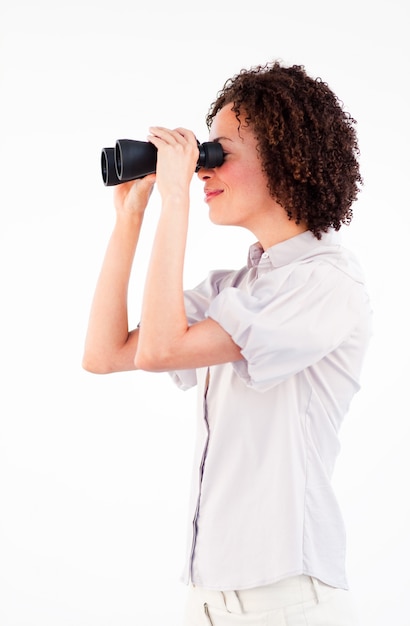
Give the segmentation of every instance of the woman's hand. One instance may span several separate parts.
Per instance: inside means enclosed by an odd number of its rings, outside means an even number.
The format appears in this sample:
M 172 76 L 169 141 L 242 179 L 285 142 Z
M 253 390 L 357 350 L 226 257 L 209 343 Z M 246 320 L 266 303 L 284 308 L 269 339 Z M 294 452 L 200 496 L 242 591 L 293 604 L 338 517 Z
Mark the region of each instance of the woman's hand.
M 114 189 L 114 205 L 118 214 L 134 214 L 143 215 L 147 206 L 155 182 L 156 176 L 155 174 L 150 174 L 141 179 L 126 182 L 116 186 Z
M 117 218 L 104 260 L 96 288 L 91 309 L 83 360 L 83 366 L 86 370 L 97 373 L 105 373 L 135 369 L 134 359 L 137 348 L 138 330 L 129 331 L 127 303 L 129 278 L 145 211 L 155 182 L 155 173 L 141 179 L 117 185 L 114 190 L 114 202 L 117 214 Z
M 162 208 L 157 227 L 145 286 L 135 363 L 137 367 L 145 368 L 154 361 L 154 367 L 161 367 L 164 362 L 159 355 L 152 355 L 159 345 L 161 354 L 163 346 L 167 353 L 169 344 L 175 346 L 175 335 L 178 339 L 186 330 L 188 326 L 185 309 L 183 290 L 183 278 L 184 258 L 188 226 L 190 182 L 195 171 L 199 153 L 195 136 L 192 132 L 181 128 L 172 131 L 161 127 L 152 127 L 148 138 L 158 150 L 156 175 L 156 184 L 162 200 Z
M 163 199 L 177 197 L 188 192 L 190 183 L 195 170 L 199 155 L 197 141 L 193 132 L 183 128 L 178 128 L 174 130 L 170 130 L 162 127 L 151 127 L 148 139 L 158 150 L 156 179 L 159 192 Z

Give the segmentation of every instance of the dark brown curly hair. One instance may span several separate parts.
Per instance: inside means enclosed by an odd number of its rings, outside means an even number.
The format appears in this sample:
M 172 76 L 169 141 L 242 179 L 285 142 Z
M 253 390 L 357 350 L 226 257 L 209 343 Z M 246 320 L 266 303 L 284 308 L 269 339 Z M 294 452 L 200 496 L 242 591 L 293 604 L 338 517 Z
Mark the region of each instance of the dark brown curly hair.
M 211 126 L 214 117 L 221 108 L 230 103 L 238 119 L 242 114 L 242 122 L 251 127 L 256 136 L 263 169 L 268 179 L 268 188 L 272 197 L 286 210 L 289 217 L 298 223 L 305 222 L 309 230 L 319 239 L 330 227 L 339 230 L 342 224 L 349 224 L 352 218 L 351 204 L 356 200 L 362 182 L 358 161 L 359 151 L 355 127 L 356 121 L 343 108 L 343 104 L 321 78 L 313 79 L 307 75 L 304 66 L 294 65 L 287 68 L 276 61 L 265 65 L 244 69 L 227 81 L 210 108 L 206 118 L 207 126 Z

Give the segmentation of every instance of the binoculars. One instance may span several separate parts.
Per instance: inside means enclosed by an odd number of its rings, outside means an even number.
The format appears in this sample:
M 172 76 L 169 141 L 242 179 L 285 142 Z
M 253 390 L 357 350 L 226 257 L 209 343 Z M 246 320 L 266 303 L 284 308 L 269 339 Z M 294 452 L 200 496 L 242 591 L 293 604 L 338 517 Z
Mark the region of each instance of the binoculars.
M 140 178 L 152 173 L 156 173 L 157 155 L 157 149 L 152 143 L 126 139 L 116 140 L 115 147 L 103 148 L 101 156 L 101 168 L 103 181 L 106 186 L 111 186 L 120 184 L 124 182 Z M 222 165 L 224 158 L 223 148 L 219 142 L 205 142 L 201 144 L 198 141 L 199 156 L 196 167 L 196 173 L 201 167 L 212 168 Z

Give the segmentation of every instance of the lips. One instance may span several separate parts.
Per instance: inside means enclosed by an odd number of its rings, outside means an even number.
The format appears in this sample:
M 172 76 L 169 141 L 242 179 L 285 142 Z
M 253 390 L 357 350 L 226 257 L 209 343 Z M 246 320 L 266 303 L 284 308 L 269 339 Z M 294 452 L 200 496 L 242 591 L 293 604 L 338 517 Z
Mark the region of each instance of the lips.
M 205 202 L 208 202 L 217 196 L 223 193 L 223 190 L 217 189 L 206 189 L 204 190 L 205 194 Z

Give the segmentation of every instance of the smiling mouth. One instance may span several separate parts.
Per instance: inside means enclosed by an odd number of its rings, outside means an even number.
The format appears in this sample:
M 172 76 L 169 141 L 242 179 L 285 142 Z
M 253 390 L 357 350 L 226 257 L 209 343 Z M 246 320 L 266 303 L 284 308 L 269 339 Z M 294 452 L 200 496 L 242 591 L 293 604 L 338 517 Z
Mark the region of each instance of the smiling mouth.
M 206 190 L 205 193 L 205 202 L 208 202 L 217 196 L 223 193 L 223 191 L 221 190 Z

